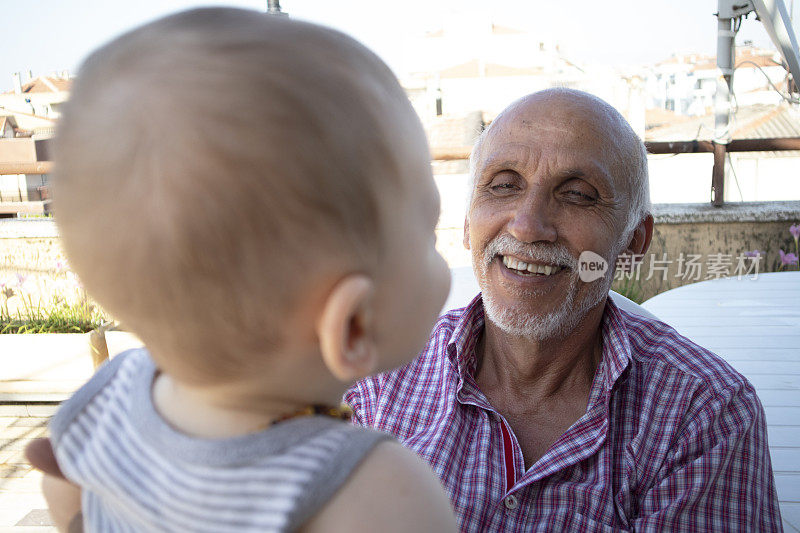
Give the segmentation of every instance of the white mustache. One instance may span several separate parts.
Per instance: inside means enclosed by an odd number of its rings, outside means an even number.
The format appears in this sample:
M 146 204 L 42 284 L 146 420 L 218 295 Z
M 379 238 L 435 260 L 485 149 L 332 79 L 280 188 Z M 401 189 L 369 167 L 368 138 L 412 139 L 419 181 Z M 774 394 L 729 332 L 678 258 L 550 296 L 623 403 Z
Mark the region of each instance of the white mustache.
M 566 247 L 560 244 L 540 244 L 520 242 L 508 234 L 501 234 L 488 243 L 483 254 L 484 267 L 488 267 L 492 260 L 499 255 L 513 255 L 524 261 L 528 260 L 557 265 L 575 270 L 577 266 L 577 259 L 571 255 Z

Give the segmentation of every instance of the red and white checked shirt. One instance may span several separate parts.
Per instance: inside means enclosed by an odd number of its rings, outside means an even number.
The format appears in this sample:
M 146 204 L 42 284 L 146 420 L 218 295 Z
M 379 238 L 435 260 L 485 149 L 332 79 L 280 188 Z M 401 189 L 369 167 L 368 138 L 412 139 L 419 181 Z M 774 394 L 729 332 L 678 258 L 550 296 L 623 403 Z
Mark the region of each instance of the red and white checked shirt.
M 484 329 L 482 300 L 478 296 L 465 308 L 451 311 L 439 318 L 426 349 L 412 362 L 392 372 L 362 380 L 347 392 L 344 399 L 353 407 L 355 422 L 387 431 L 428 461 L 447 489 L 463 531 L 678 531 L 682 532 L 781 531 L 781 521 L 768 448 L 764 412 L 751 384 L 720 358 L 683 337 L 668 325 L 619 310 L 609 298 L 602 323 L 603 355 L 592 384 L 587 410 L 530 469 L 525 469 L 521 447 L 505 418 L 493 409 L 474 381 L 475 347 Z

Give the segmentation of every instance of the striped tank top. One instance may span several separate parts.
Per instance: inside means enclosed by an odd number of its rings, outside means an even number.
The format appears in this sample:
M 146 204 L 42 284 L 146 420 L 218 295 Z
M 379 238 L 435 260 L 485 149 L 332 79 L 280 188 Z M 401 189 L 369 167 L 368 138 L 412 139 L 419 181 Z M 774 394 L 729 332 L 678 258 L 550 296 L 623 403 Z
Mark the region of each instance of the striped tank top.
M 386 434 L 357 427 L 326 417 L 293 418 L 259 433 L 224 439 L 199 439 L 182 434 L 171 427 L 157 413 L 151 399 L 151 386 L 157 369 L 145 349 L 122 353 L 99 369 L 95 376 L 61 407 L 50 424 L 51 438 L 58 463 L 67 478 L 82 488 L 83 530 L 109 532 L 143 531 L 196 532 L 254 531 L 265 532 L 293 531 L 303 525 L 334 495 L 352 472 L 380 441 L 392 438 Z

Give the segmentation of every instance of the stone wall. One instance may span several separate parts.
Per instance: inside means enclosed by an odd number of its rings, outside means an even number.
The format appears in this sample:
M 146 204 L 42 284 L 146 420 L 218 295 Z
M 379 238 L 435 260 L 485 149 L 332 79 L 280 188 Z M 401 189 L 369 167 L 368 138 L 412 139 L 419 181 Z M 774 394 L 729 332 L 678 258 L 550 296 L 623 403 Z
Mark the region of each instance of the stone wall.
M 15 220 L 10 219 L 0 221 L 0 280 L 10 275 L 22 274 L 33 275 L 50 275 L 56 271 L 57 263 L 64 259 L 56 227 L 52 220 L 48 219 Z
M 759 272 L 776 271 L 780 263 L 778 250 L 794 251 L 794 242 L 788 230 L 790 225 L 800 223 L 800 201 L 784 202 L 728 203 L 719 209 L 707 204 L 660 204 L 654 206 L 655 229 L 652 243 L 639 268 L 639 280 L 617 280 L 614 287 L 626 284 L 633 292 L 636 300 L 643 301 L 663 291 L 698 281 L 736 274 L 741 260 L 744 269 L 754 267 L 751 260 L 742 257 L 743 252 L 758 250 L 765 254 L 759 264 Z

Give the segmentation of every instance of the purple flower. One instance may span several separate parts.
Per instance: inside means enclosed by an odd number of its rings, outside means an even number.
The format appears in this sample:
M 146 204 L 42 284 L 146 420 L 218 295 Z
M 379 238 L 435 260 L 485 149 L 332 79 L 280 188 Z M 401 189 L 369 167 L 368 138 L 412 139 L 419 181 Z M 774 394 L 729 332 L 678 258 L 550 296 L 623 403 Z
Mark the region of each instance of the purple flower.
M 81 282 L 75 273 L 69 270 L 67 273 L 67 278 L 69 286 L 74 290 L 80 289 L 84 288 Z
M 757 258 L 765 255 L 765 252 L 763 252 L 758 250 L 755 250 L 751 251 L 747 251 L 743 252 L 743 256 L 750 258 Z
M 793 253 L 786 253 L 781 249 L 779 249 L 780 258 L 782 266 L 789 265 L 798 264 L 798 256 Z
M 794 239 L 797 240 L 800 238 L 800 224 L 795 224 L 790 226 L 789 230 Z
M 28 277 L 27 275 L 19 274 L 21 273 L 16 273 L 17 281 L 18 286 L 22 286 L 27 281 Z

